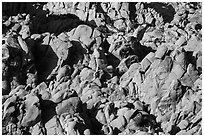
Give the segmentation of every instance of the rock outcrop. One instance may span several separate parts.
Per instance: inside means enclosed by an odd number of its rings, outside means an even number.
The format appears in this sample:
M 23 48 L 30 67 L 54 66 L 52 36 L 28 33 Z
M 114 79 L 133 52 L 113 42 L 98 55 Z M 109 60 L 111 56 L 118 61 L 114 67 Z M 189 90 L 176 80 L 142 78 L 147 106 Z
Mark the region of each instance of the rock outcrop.
M 2 13 L 2 134 L 7 135 L 165 135 L 202 135 L 202 2 L 168 2 L 164 3 L 152 2 L 55 2 L 11 3 L 3 2 Z

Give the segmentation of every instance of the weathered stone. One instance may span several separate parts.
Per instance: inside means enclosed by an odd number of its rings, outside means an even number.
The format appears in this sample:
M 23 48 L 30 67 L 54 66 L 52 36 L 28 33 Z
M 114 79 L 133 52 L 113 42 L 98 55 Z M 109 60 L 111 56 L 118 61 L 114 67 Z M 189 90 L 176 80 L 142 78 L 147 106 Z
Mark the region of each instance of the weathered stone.
M 47 131 L 47 135 L 64 135 L 63 132 L 63 130 L 61 126 L 60 127 L 60 123 L 56 116 L 53 117 L 45 123 L 45 127 Z
M 114 26 L 119 30 L 125 30 L 126 28 L 127 27 L 125 22 L 123 21 L 125 20 L 120 19 L 118 21 L 117 19 L 114 23 Z
M 64 89 L 65 90 L 61 90 L 56 93 L 53 95 L 52 96 L 51 100 L 56 103 L 58 104 L 58 103 L 62 102 L 62 101 L 67 99 L 71 97 L 77 96 L 76 92 L 74 90 L 70 90 Z
M 22 39 L 25 39 L 29 37 L 31 33 L 30 30 L 29 26 L 27 25 L 22 25 L 21 29 L 19 33 L 22 37 Z
M 191 64 L 189 64 L 187 70 L 187 71 L 181 79 L 182 84 L 188 86 L 192 86 L 195 81 L 198 77 L 198 72 L 195 70 L 193 65 Z
M 96 37 L 98 36 L 93 37 L 92 35 L 94 34 L 93 32 L 94 30 L 90 27 L 87 25 L 79 25 L 74 32 L 73 37 L 72 35 L 70 39 L 72 40 L 76 40 L 82 42 L 86 47 L 90 47 L 92 45 L 90 45 L 93 41 L 95 37 Z
M 202 71 L 202 56 L 199 56 L 196 62 L 196 67 L 198 71 Z
M 40 121 L 41 117 L 41 112 L 39 98 L 37 96 L 30 94 L 26 96 L 25 105 L 25 111 L 26 109 L 25 115 L 22 120 L 21 123 L 22 126 L 29 127 L 34 125 Z
M 15 112 L 15 107 L 16 109 L 15 105 L 17 98 L 17 96 L 13 96 L 9 98 L 4 102 L 3 107 L 3 120 L 2 118 L 3 122 L 2 125 L 5 126 L 6 126 L 11 118 L 11 114 Z
M 20 27 L 20 24 L 16 23 L 11 29 L 14 31 L 17 31 L 15 32 L 19 31 Z
M 186 120 L 182 120 L 177 126 L 182 130 L 183 130 L 188 126 L 189 122 Z
M 55 52 L 59 59 L 61 59 L 66 60 L 69 56 L 69 48 L 73 46 L 71 42 L 69 41 L 66 42 L 61 40 L 61 39 L 54 37 L 53 36 L 52 41 L 50 45 L 52 48 L 54 52 Z
M 135 111 L 134 109 L 129 109 L 131 110 L 126 111 L 124 115 L 124 116 L 127 121 L 127 124 L 129 122 L 131 118 Z
M 185 36 L 181 36 L 175 43 L 176 46 L 179 47 L 182 45 L 186 42 L 186 40 Z
M 31 134 L 32 135 L 43 135 L 42 129 L 40 123 L 41 125 L 40 121 L 39 123 L 35 124 L 32 129 Z
M 39 34 L 32 34 L 31 36 L 31 40 L 32 39 L 36 40 L 41 38 L 43 36 Z
M 179 64 L 175 64 L 174 62 L 174 65 L 173 65 L 171 73 L 174 73 L 176 76 L 176 78 L 180 79 L 183 75 L 185 73 L 185 69 Z
M 201 2 L 153 3 L 105 2 L 100 3 L 86 2 L 59 2 L 37 3 L 12 3 L 4 2 L 2 14 L 2 99 L 3 106 L 2 114 L 2 134 L 7 135 L 36 134 L 41 135 L 91 135 L 111 135 L 115 134 L 124 135 L 178 135 L 202 135 L 202 129 L 202 14 L 201 10 L 202 6 Z
M 128 71 L 123 74 L 120 79 L 120 83 L 121 87 L 126 87 L 131 80 L 134 76 L 135 72 L 139 67 L 139 64 L 137 63 L 133 63 L 128 70 Z
M 86 68 L 84 68 L 80 73 L 80 75 L 81 79 L 80 77 L 81 81 L 85 81 L 86 80 L 91 81 L 93 79 L 94 75 L 94 71 L 90 69 Z
M 96 117 L 96 118 L 100 123 L 104 124 L 103 125 L 107 123 L 106 118 L 104 113 L 101 109 L 97 112 Z
M 161 59 L 166 53 L 168 49 L 169 48 L 164 45 L 161 45 L 158 49 L 155 54 L 155 58 L 157 58 Z
M 79 98 L 77 97 L 72 97 L 63 101 L 57 105 L 56 110 L 57 114 L 60 115 L 64 113 L 66 113 L 72 115 L 77 112 L 79 111 L 80 107 L 80 103 L 81 103 Z
M 144 58 L 141 63 L 141 67 L 140 71 L 145 72 L 146 72 L 146 71 L 151 64 L 151 62 L 146 58 Z
M 126 72 L 131 65 L 131 64 L 136 63 L 140 62 L 139 61 L 138 57 L 135 55 L 131 55 L 133 56 L 130 56 L 121 60 L 121 61 L 117 68 L 119 69 L 119 73 L 121 73 L 122 74 Z
M 112 121 L 111 121 L 110 125 L 114 128 L 113 129 L 117 128 L 119 130 L 123 130 L 124 126 L 127 124 L 126 120 L 124 116 L 118 116 L 117 118 Z
M 121 116 L 125 116 L 123 115 L 130 109 L 126 107 L 125 107 L 123 108 L 122 108 L 117 111 L 117 115 Z
M 102 69 L 103 70 L 107 65 L 107 60 L 104 52 L 102 48 L 101 47 L 99 48 L 95 48 L 90 61 L 89 66 L 91 68 L 94 70 L 97 70 Z
M 56 76 L 56 80 L 58 81 L 64 77 L 67 76 L 71 75 L 71 67 L 68 65 L 64 65 L 64 66 L 60 68 Z

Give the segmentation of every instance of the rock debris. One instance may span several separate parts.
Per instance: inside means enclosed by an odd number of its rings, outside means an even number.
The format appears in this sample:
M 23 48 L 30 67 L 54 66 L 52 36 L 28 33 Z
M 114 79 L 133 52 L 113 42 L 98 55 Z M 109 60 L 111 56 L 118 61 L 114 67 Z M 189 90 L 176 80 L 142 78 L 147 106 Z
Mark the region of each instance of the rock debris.
M 202 135 L 202 130 L 202 8 L 202 2 L 85 2 L 67 2 L 21 3 L 3 2 L 2 11 L 2 107 L 2 134 L 8 135 L 131 135 Z

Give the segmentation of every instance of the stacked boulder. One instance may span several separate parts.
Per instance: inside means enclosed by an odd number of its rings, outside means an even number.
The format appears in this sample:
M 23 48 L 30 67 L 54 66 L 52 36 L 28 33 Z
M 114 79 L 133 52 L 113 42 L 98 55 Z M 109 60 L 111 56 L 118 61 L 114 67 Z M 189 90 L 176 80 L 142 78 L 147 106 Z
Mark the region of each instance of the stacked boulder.
M 202 135 L 202 22 L 201 3 L 186 3 L 182 2 L 174 3 L 153 3 L 139 2 L 135 3 L 123 2 L 49 2 L 47 3 L 32 3 L 32 5 L 24 3 L 19 7 L 33 7 L 18 10 L 19 5 L 4 3 L 4 12 L 8 6 L 14 7 L 13 12 L 11 8 L 7 14 L 3 13 L 2 40 L 2 134 L 7 135 L 128 135 Z

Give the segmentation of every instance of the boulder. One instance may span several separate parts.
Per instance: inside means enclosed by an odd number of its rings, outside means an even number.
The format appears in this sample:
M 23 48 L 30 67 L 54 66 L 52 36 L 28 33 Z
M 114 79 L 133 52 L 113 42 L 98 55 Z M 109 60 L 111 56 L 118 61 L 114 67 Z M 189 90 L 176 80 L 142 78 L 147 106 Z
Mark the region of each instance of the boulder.
M 66 60 L 69 56 L 69 48 L 73 46 L 71 42 L 69 41 L 63 41 L 55 36 L 56 37 L 52 37 L 50 47 L 51 45 L 51 47 L 59 59 L 61 59 Z
M 82 71 L 80 73 L 80 80 L 83 81 L 87 80 L 90 81 L 94 78 L 94 71 L 93 70 L 88 68 L 86 68 L 82 69 Z
M 2 123 L 3 121 L 2 125 L 5 126 L 7 125 L 10 120 L 12 116 L 11 115 L 15 112 L 16 108 L 15 104 L 17 100 L 17 96 L 13 96 L 11 97 L 10 97 L 7 99 L 6 100 L 3 104 L 3 114 Z
M 119 82 L 120 82 L 121 87 L 126 87 L 131 80 L 134 76 L 136 72 L 136 71 L 139 67 L 139 64 L 137 63 L 133 63 L 129 68 L 121 77 Z
M 41 116 L 40 101 L 38 97 L 35 95 L 29 94 L 26 96 L 25 105 L 25 113 L 23 118 L 21 122 L 21 125 L 25 127 L 28 127 L 33 126 L 41 120 Z
M 117 129 L 121 131 L 122 131 L 127 123 L 127 122 L 124 116 L 118 116 L 117 118 L 112 121 L 111 121 L 110 125 L 112 126 L 114 130 Z
M 54 101 L 53 102 L 58 104 L 58 103 L 62 102 L 62 101 L 67 99 L 71 97 L 75 97 L 74 96 L 76 97 L 77 95 L 76 91 L 72 90 L 64 89 L 65 90 L 61 90 L 56 93 L 53 95 L 52 94 L 52 98 L 50 100 Z
M 181 130 L 185 130 L 189 123 L 187 120 L 183 120 L 177 125 Z
M 57 114 L 60 115 L 64 113 L 66 113 L 72 115 L 75 113 L 79 112 L 81 106 L 81 102 L 79 97 L 72 97 L 70 98 L 69 98 L 63 101 L 57 105 L 56 110 Z
M 165 45 L 161 45 L 157 50 L 155 54 L 155 58 L 159 58 L 160 59 L 165 55 L 168 50 L 168 47 Z
M 60 121 L 56 118 L 58 117 L 54 116 L 52 118 L 45 123 L 45 127 L 47 131 L 46 134 L 47 135 L 64 135 L 63 130 L 60 124 Z

